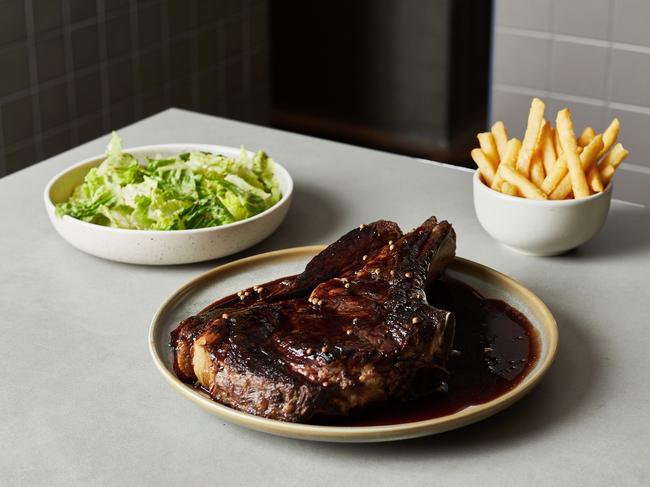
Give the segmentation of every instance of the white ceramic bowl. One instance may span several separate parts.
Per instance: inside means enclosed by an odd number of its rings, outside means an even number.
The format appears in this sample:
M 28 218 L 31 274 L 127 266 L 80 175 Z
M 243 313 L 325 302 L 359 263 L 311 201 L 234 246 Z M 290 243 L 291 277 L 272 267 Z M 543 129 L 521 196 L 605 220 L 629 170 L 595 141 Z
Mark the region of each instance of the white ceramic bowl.
M 293 183 L 291 176 L 280 164 L 275 163 L 275 170 L 282 196 L 279 202 L 265 211 L 248 219 L 222 226 L 187 230 L 163 231 L 119 229 L 88 223 L 68 216 L 58 217 L 55 213 L 55 204 L 67 200 L 76 186 L 82 183 L 84 177 L 91 168 L 99 165 L 105 156 L 99 155 L 83 161 L 61 172 L 50 181 L 44 191 L 45 206 L 51 222 L 61 237 L 80 250 L 99 257 L 120 262 L 151 265 L 183 264 L 214 259 L 236 253 L 254 245 L 268 236 L 278 227 L 285 217 L 292 199 Z M 142 162 L 145 157 L 159 155 L 168 156 L 190 151 L 203 151 L 239 157 L 240 148 L 198 144 L 163 144 L 123 149 Z
M 483 182 L 477 169 L 473 179 L 473 190 L 475 211 L 479 221 L 485 230 L 494 238 L 508 247 L 523 253 L 541 256 L 559 255 L 575 248 L 587 242 L 600 230 L 606 220 L 611 202 L 612 184 L 608 185 L 603 192 L 592 195 L 586 198 L 555 201 L 547 200 L 533 200 L 510 196 L 491 189 Z

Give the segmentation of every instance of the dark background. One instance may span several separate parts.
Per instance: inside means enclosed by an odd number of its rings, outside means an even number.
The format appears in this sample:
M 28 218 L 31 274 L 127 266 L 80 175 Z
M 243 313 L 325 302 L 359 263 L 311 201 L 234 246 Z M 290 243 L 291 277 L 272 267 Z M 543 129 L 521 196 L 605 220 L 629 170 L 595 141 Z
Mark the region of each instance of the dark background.
M 357 0 L 347 1 L 314 2 L 276 2 L 271 9 L 272 69 L 272 124 L 279 127 L 396 152 L 450 162 L 467 162 L 475 134 L 485 126 L 487 117 L 488 82 L 492 2 L 409 0 Z
M 486 125 L 491 17 L 491 1 L 447 0 L 339 0 L 303 2 L 296 0 L 0 0 L 0 163 L 0 177 L 172 106 L 417 156 L 466 165 L 474 134 Z

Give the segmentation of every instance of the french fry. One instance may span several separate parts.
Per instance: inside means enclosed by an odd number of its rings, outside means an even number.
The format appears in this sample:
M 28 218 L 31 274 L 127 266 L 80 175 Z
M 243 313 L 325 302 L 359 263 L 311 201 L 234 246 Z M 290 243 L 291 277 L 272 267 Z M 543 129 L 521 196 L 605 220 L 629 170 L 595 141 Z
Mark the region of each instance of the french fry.
M 587 180 L 591 190 L 595 193 L 604 191 L 602 180 L 600 173 L 596 164 L 595 164 L 590 168 L 588 169 L 587 176 Z M 583 131 L 579 139 L 579 143 L 585 146 L 595 137 L 595 132 L 592 127 L 586 127 Z
M 535 158 L 538 157 L 541 163 L 542 157 L 542 149 L 543 139 L 546 132 L 548 132 L 550 125 L 545 119 L 543 119 L 533 151 L 533 155 L 531 159 L 531 167 Z
M 539 154 L 536 154 L 533 159 L 531 163 L 531 180 L 536 186 L 541 187 L 545 178 L 544 175 L 544 170 L 542 162 Z
M 546 193 L 541 192 L 543 191 L 525 177 L 517 170 L 501 164 L 498 171 L 501 177 L 507 182 L 515 186 L 521 194 L 530 199 L 539 199 L 543 200 L 547 199 Z
M 499 156 L 499 160 L 503 160 L 505 157 L 508 140 L 507 132 L 504 125 L 502 121 L 498 121 L 492 125 L 491 130 L 494 139 L 496 144 Z
M 541 190 L 550 195 L 567 174 L 568 172 L 568 167 L 566 161 L 566 157 L 563 153 L 557 160 L 554 165 L 550 173 L 546 175 L 541 187 Z
M 555 150 L 553 136 L 554 138 L 554 129 L 547 122 L 542 129 L 541 140 L 541 145 L 542 159 L 546 175 L 550 174 L 550 173 L 557 158 Z
M 595 166 L 598 156 L 603 146 L 603 137 L 600 133 L 593 138 L 590 142 L 583 150 L 580 155 L 580 159 L 582 168 L 585 172 L 589 170 L 592 166 Z
M 616 168 L 619 166 L 629 153 L 622 145 L 621 143 L 618 143 L 604 159 L 600 162 L 598 166 L 601 170 L 607 166 L 610 165 Z
M 576 198 L 583 198 L 590 195 L 590 191 L 585 174 L 581 166 L 580 158 L 577 152 L 577 144 L 573 127 L 573 123 L 571 119 L 569 110 L 566 108 L 557 113 L 556 123 L 557 131 L 559 134 L 560 142 L 564 152 L 569 170 L 573 192 Z
M 537 98 L 533 98 L 529 112 L 528 123 L 522 143 L 522 147 L 517 158 L 516 169 L 525 176 L 528 177 L 530 173 L 530 166 L 542 125 L 545 106 L 543 102 Z
M 561 144 L 560 145 L 559 135 L 557 131 L 558 130 L 554 130 L 554 144 L 556 153 L 558 158 L 563 154 L 563 150 Z
M 499 176 L 498 169 L 498 167 L 493 180 L 493 183 L 490 185 L 491 189 L 502 192 L 502 189 L 503 179 Z
M 601 175 L 603 185 L 607 185 L 610 181 L 616 169 L 629 154 L 629 153 L 619 142 L 604 159 L 600 163 L 598 167 Z
M 583 149 L 580 155 L 580 165 L 585 173 L 594 166 L 595 166 L 598 159 L 598 155 L 602 149 L 603 145 L 603 135 L 598 134 Z
M 519 152 L 521 151 L 522 143 L 519 139 L 513 138 L 508 141 L 506 148 L 506 155 L 500 163 L 515 170 L 516 167 L 516 161 L 518 157 Z
M 500 160 L 494 138 L 491 132 L 485 132 L 483 133 L 479 133 L 477 136 L 480 146 L 484 154 L 492 161 L 495 172 Z
M 501 192 L 508 195 L 513 196 L 517 196 L 518 192 L 517 193 L 517 188 L 513 185 L 509 183 L 504 181 L 501 186 Z
M 615 168 L 613 166 L 609 165 L 604 168 L 604 169 L 600 171 L 601 178 L 604 185 L 608 185 L 611 180 L 615 172 Z
M 602 149 L 603 144 L 602 140 L 603 136 L 599 134 L 595 136 L 589 144 L 583 150 L 580 155 L 580 163 L 583 171 L 587 173 L 592 167 L 596 167 L 595 163 L 597 158 L 597 156 Z M 549 193 L 549 199 L 565 199 L 572 191 L 572 183 L 570 175 L 566 174 L 560 181 L 555 189 Z
M 506 146 L 505 155 L 502 159 L 499 166 L 500 167 L 503 165 L 514 169 L 515 167 L 518 154 L 521 148 L 521 143 L 518 139 L 514 138 L 507 142 Z M 498 169 L 497 169 L 493 184 L 491 186 L 494 190 L 500 191 L 503 180 L 499 174 Z
M 474 161 L 477 165 L 486 183 L 491 186 L 493 184 L 495 176 L 495 168 L 492 161 L 489 159 L 481 149 L 473 149 L 471 152 L 471 156 Z
M 593 128 L 589 126 L 588 125 L 583 131 L 578 139 L 578 145 L 582 147 L 584 147 L 588 145 L 595 136 L 596 134 Z
M 599 158 L 609 151 L 612 146 L 613 146 L 617 139 L 620 128 L 620 121 L 615 117 L 607 128 L 603 133 L 603 147 L 598 157 Z
M 566 198 L 572 192 L 571 181 L 569 174 L 566 175 L 560 182 L 552 192 L 548 195 L 549 199 L 554 200 L 561 200 Z
M 600 172 L 596 164 L 589 169 L 587 176 L 588 182 L 591 188 L 595 193 L 604 191 L 604 187 Z
M 504 123 L 498 120 L 490 127 L 490 131 L 477 134 L 480 147 L 472 150 L 472 157 L 476 163 L 483 181 L 493 189 L 509 195 L 533 199 L 548 199 L 555 200 L 583 198 L 593 193 L 602 192 L 612 178 L 617 168 L 629 153 L 617 140 L 620 129 L 620 121 L 615 117 L 602 134 L 597 134 L 592 126 L 585 127 L 578 137 L 575 130 L 569 109 L 565 108 L 557 113 L 555 129 L 544 117 L 545 104 L 539 99 L 533 97 L 529 111 L 523 140 L 509 139 Z

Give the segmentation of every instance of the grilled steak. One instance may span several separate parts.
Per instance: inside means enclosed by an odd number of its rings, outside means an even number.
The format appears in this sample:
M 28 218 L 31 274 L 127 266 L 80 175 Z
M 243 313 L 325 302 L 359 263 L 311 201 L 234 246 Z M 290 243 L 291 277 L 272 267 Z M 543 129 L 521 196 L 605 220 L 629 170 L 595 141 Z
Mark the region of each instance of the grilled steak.
M 365 406 L 392 398 L 408 396 L 413 391 L 415 379 L 422 374 L 444 369 L 454 333 L 454 320 L 452 314 L 431 306 L 426 302 L 425 287 L 427 282 L 438 277 L 455 253 L 455 234 L 450 224 L 431 218 L 405 236 L 394 222 L 380 221 L 354 229 L 312 259 L 301 274 L 280 279 L 245 290 L 217 301 L 197 314 L 182 321 L 171 334 L 175 371 L 183 381 L 201 386 L 217 401 L 245 412 L 284 421 L 305 422 L 316 416 L 346 415 Z

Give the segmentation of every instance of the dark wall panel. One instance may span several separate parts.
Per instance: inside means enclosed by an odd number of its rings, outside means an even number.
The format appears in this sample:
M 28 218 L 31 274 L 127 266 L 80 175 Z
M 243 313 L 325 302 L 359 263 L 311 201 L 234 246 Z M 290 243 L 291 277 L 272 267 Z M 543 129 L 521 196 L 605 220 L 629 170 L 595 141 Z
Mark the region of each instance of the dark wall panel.
M 270 83 L 269 73 L 268 0 L 0 0 L 0 101 L 0 176 L 12 172 L 117 128 L 172 106 L 261 123 L 268 122 Z
M 280 127 L 381 149 L 454 162 L 469 160 L 470 139 L 486 122 L 492 3 L 466 0 L 316 0 L 308 2 L 288 1 L 271 3 L 271 24 L 273 99 L 272 120 Z

